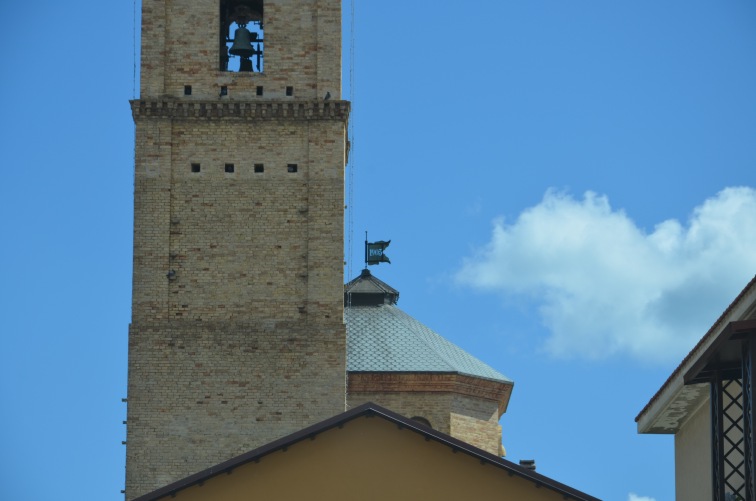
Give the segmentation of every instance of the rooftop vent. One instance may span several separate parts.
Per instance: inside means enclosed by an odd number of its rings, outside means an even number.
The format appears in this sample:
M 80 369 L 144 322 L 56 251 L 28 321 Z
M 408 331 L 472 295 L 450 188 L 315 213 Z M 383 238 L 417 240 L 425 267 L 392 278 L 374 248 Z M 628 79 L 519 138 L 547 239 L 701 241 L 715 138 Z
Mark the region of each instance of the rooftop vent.
M 536 464 L 534 459 L 529 459 L 525 460 L 520 460 L 519 463 L 524 469 L 535 471 L 536 469 Z

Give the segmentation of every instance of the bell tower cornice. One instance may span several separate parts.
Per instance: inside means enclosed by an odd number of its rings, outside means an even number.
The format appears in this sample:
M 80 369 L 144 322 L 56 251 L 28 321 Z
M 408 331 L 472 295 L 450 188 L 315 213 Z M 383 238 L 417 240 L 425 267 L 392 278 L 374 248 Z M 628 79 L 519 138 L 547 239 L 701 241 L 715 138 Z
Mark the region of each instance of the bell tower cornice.
M 236 118 L 251 120 L 277 120 L 281 119 L 302 120 L 333 120 L 347 122 L 350 114 L 350 102 L 342 100 L 326 101 L 304 100 L 291 100 L 239 101 L 198 100 L 186 101 L 172 98 L 142 99 L 130 101 L 132 109 L 132 113 L 135 120 L 143 118 L 193 119 Z

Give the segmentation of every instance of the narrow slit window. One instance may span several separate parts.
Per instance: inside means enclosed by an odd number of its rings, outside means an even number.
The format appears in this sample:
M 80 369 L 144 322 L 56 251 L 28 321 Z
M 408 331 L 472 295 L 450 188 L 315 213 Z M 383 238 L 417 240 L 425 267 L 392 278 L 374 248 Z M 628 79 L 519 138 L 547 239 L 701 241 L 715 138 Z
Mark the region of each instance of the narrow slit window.
M 293 96 L 294 90 L 293 91 L 293 86 L 287 86 L 286 89 L 286 96 Z
M 185 85 L 184 88 L 184 95 L 191 95 L 192 93 L 192 86 L 190 85 Z

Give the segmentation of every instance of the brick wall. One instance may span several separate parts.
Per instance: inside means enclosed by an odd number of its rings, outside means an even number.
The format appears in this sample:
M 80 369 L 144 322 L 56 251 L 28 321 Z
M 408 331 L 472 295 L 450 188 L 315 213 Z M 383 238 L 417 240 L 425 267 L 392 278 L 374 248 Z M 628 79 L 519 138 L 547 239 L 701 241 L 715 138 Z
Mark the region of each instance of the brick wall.
M 349 373 L 347 405 L 351 408 L 370 401 L 410 418 L 417 416 L 427 419 L 433 428 L 496 455 L 502 454 L 502 428 L 497 422 L 506 407 L 512 387 L 511 383 L 503 383 L 455 374 L 403 373 Z
M 144 115 L 136 108 L 137 150 L 136 158 L 133 317 L 149 319 L 244 320 L 265 318 L 295 320 L 308 310 L 313 321 L 342 318 L 343 248 L 343 179 L 345 140 L 345 112 L 333 118 L 269 118 L 250 116 L 185 118 L 174 109 L 163 116 Z M 226 172 L 226 165 L 233 165 L 233 173 Z M 296 165 L 296 172 L 289 172 L 289 165 Z M 192 172 L 192 165 L 198 165 L 199 172 Z M 264 171 L 254 172 L 256 164 Z
M 131 499 L 336 414 L 344 410 L 344 330 L 338 322 L 316 329 L 303 321 L 270 323 L 266 325 L 203 322 L 201 326 L 172 321 L 163 323 L 132 324 L 130 329 L 129 362 L 127 461 L 127 498 Z
M 498 402 L 457 394 L 453 399 L 450 409 L 450 435 L 465 441 L 488 452 L 497 455 L 502 454 L 502 429 L 498 422 L 499 418 L 498 411 Z

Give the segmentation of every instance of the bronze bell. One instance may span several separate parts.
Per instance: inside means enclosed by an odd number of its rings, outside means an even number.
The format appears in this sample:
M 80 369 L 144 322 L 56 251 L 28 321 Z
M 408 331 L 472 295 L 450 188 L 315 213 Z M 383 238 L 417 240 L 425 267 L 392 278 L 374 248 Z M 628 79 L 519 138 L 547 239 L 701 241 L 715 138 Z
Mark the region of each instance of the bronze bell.
M 230 54 L 244 58 L 248 58 L 257 53 L 251 43 L 252 33 L 244 27 L 239 27 L 235 33 L 233 45 L 229 50 Z

